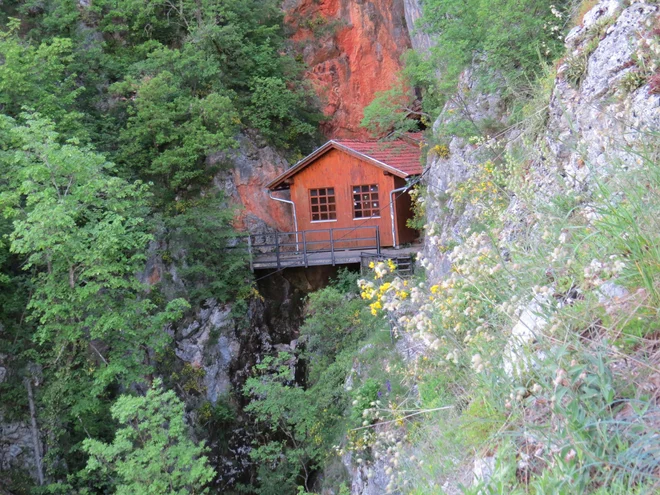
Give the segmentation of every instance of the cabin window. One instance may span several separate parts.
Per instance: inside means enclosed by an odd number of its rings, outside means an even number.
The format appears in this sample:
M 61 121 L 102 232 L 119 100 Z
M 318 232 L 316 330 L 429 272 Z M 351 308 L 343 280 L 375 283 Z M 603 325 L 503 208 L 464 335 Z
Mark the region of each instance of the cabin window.
M 378 193 L 378 185 L 363 185 L 353 186 L 353 203 L 354 219 L 380 217 L 380 209 Z
M 334 188 L 321 188 L 317 189 L 309 189 L 311 216 L 312 221 L 325 221 L 336 220 L 336 201 Z

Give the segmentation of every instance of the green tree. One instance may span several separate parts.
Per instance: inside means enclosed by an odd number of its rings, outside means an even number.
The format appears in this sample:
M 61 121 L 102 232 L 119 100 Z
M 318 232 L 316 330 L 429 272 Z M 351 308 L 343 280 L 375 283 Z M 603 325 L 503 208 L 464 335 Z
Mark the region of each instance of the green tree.
M 181 298 L 167 303 L 172 291 L 147 290 L 138 277 L 144 268 L 146 247 L 154 240 L 165 243 L 183 278 L 184 297 L 196 305 L 209 296 L 226 302 L 245 296 L 251 287 L 240 250 L 229 251 L 236 239 L 226 202 L 208 191 L 215 169 L 209 165 L 208 155 L 234 147 L 236 134 L 255 127 L 270 141 L 294 154 L 312 147 L 319 115 L 303 79 L 304 66 L 292 57 L 279 0 L 183 0 L 179 1 L 99 0 L 82 3 L 70 0 L 8 0 L 0 13 L 0 233 L 0 350 L 11 371 L 1 386 L 3 416 L 24 419 L 28 412 L 24 374 L 33 378 L 38 425 L 44 434 L 46 480 L 59 480 L 47 488 L 48 493 L 108 492 L 112 481 L 98 472 L 82 474 L 88 459 L 80 444 L 87 436 L 108 443 L 117 429 L 108 407 L 118 395 L 140 387 L 156 373 L 172 343 L 166 327 L 189 307 Z
M 237 302 L 248 297 L 252 290 L 251 277 L 248 268 L 246 244 L 241 242 L 231 224 L 234 219 L 235 209 L 229 207 L 222 194 L 214 195 L 210 194 L 204 197 L 177 202 L 173 213 L 163 218 L 167 232 L 165 236 L 169 249 L 167 256 L 178 257 L 179 274 L 185 287 L 185 296 L 192 306 L 198 306 L 210 297 L 222 302 Z
M 113 441 L 109 444 L 91 439 L 85 440 L 83 448 L 90 456 L 86 468 L 88 472 L 102 471 L 102 477 L 116 480 L 114 489 L 117 495 L 151 494 L 156 495 L 208 494 L 207 484 L 215 477 L 215 471 L 209 466 L 203 444 L 198 444 L 189 438 L 190 432 L 185 423 L 185 406 L 172 391 L 163 390 L 161 380 L 156 380 L 144 396 L 122 395 L 111 408 L 112 417 L 120 424 Z
M 148 350 L 162 350 L 168 339 L 161 330 L 165 321 L 179 313 L 182 301 L 174 301 L 170 307 L 171 313 L 154 313 L 156 308 L 148 298 L 142 297 L 144 288 L 136 276 L 145 261 L 144 249 L 151 239 L 146 222 L 148 192 L 143 184 L 128 182 L 108 174 L 113 167 L 103 156 L 73 144 L 59 144 L 52 122 L 26 115 L 26 125 L 12 128 L 16 149 L 12 162 L 6 164 L 12 187 L 0 196 L 6 216 L 13 220 L 13 231 L 9 237 L 12 252 L 25 256 L 24 270 L 34 269 L 34 290 L 28 306 L 32 320 L 38 322 L 37 343 L 66 351 L 69 344 L 83 339 L 90 344 L 101 364 L 94 374 L 96 384 L 102 388 L 119 377 L 130 383 L 149 371 Z M 106 355 L 94 348 L 94 341 L 113 342 Z
M 405 55 L 405 67 L 401 74 L 401 81 L 390 90 L 378 93 L 366 110 L 362 125 L 375 135 L 381 136 L 393 131 L 398 133 L 414 130 L 418 120 L 430 127 L 433 118 L 439 114 L 447 100 L 455 96 L 460 74 L 471 65 L 473 69 L 472 77 L 481 85 L 481 89 L 492 92 L 496 89 L 509 99 L 523 98 L 529 94 L 537 77 L 543 73 L 543 68 L 563 51 L 563 34 L 566 23 L 568 1 L 538 0 L 425 0 L 421 18 L 418 27 L 431 35 L 434 40 L 433 46 L 427 51 L 419 52 L 411 50 Z M 475 132 L 474 123 L 469 123 L 470 133 Z
M 242 127 L 256 128 L 273 144 L 296 151 L 311 149 L 316 138 L 320 115 L 304 80 L 304 67 L 291 56 L 284 28 L 283 13 L 277 0 L 185 0 L 173 3 L 169 1 L 100 0 L 84 6 L 68 0 L 47 0 L 37 4 L 30 2 L 20 3 L 21 31 L 40 44 L 39 50 L 53 54 L 50 59 L 23 56 L 29 63 L 19 66 L 34 76 L 43 90 L 33 98 L 39 105 L 8 93 L 15 108 L 14 117 L 24 105 L 56 119 L 44 110 L 45 96 L 77 113 L 62 114 L 78 125 L 77 134 L 84 132 L 123 169 L 126 176 L 155 182 L 157 199 L 168 201 L 180 194 L 207 184 L 212 172 L 205 165 L 205 158 L 211 152 L 233 147 L 233 138 Z M 73 108 L 63 93 L 71 84 L 75 91 Z M 18 38 L 18 23 L 9 31 L 21 46 L 32 46 Z M 68 137 L 74 134 L 63 127 L 58 127 Z M 17 85 L 11 90 L 15 93 L 24 86 Z
M 39 397 L 44 428 L 49 434 L 49 468 L 56 469 L 63 467 L 56 457 L 77 451 L 76 444 L 86 434 L 105 435 L 111 425 L 104 420 L 106 403 L 116 389 L 141 382 L 154 370 L 154 354 L 162 351 L 171 341 L 163 327 L 180 316 L 187 305 L 184 300 L 175 300 L 160 309 L 148 298 L 136 275 L 144 266 L 146 245 L 151 239 L 146 221 L 148 193 L 144 185 L 125 181 L 110 174 L 113 167 L 103 156 L 73 143 L 63 144 L 51 121 L 27 115 L 25 125 L 19 125 L 6 118 L 1 121 L 7 151 L 2 154 L 3 190 L 0 194 L 0 205 L 6 217 L 12 221 L 12 231 L 8 238 L 11 252 L 22 259 L 22 267 L 29 275 L 30 291 L 26 309 L 28 317 L 22 332 L 33 329 L 32 345 L 22 349 L 23 359 L 38 366 L 42 373 Z M 75 469 L 75 456 L 68 459 Z
M 364 338 L 374 327 L 375 320 L 369 315 L 364 303 L 361 299 L 353 294 L 345 294 L 333 285 L 322 290 L 310 294 L 307 304 L 305 321 L 301 328 L 301 336 L 305 336 L 307 347 L 306 352 L 309 359 L 314 362 L 313 371 L 322 373 L 327 366 L 333 362 L 340 352 L 355 345 Z
M 173 195 L 185 191 L 192 186 L 207 183 L 209 174 L 205 165 L 206 156 L 213 151 L 234 147 L 236 143 L 234 136 L 238 129 L 238 116 L 228 96 L 210 91 L 205 94 L 196 94 L 176 76 L 167 70 L 154 73 L 145 73 L 139 81 L 130 79 L 114 87 L 117 91 L 132 102 L 128 108 L 129 118 L 120 138 L 122 146 L 117 157 L 127 166 L 136 170 L 139 176 L 156 181 L 161 191 L 169 193 L 167 199 L 171 200 Z M 180 54 L 164 49 L 176 56 Z
M 12 18 L 6 30 L 0 32 L 0 57 L 2 61 L 0 68 L 0 111 L 5 114 L 16 117 L 26 108 L 39 113 L 55 121 L 63 134 L 76 133 L 80 136 L 87 135 L 81 123 L 82 114 L 76 111 L 75 105 L 82 89 L 76 82 L 77 75 L 69 70 L 73 59 L 71 39 L 57 38 L 38 44 L 19 39 L 20 20 Z
M 249 107 L 248 120 L 250 124 L 277 145 L 283 147 L 288 147 L 302 137 L 315 136 L 317 126 L 320 121 L 312 112 L 304 110 L 309 95 L 300 91 L 295 91 L 288 88 L 285 80 L 280 77 L 255 77 L 251 83 L 251 103 Z
M 372 101 L 364 110 L 364 117 L 361 123 L 373 136 L 382 137 L 392 133 L 394 137 L 404 133 L 420 130 L 417 117 L 422 117 L 424 123 L 428 123 L 431 116 L 415 109 L 417 97 L 413 90 L 404 88 L 402 84 L 399 84 L 389 90 L 377 93 Z
M 454 86 L 460 72 L 475 59 L 481 64 L 481 70 L 488 72 L 497 72 L 507 85 L 515 85 L 514 89 L 534 78 L 544 60 L 552 60 L 564 47 L 560 36 L 565 24 L 558 9 L 562 9 L 568 2 L 556 2 L 552 0 L 523 1 L 519 0 L 428 0 L 425 4 L 421 25 L 437 39 L 431 54 L 442 82 L 449 88 Z
M 266 428 L 263 437 L 249 455 L 258 466 L 260 482 L 257 492 L 261 495 L 276 495 L 284 493 L 295 493 L 297 486 L 304 485 L 306 489 L 311 474 L 323 458 L 327 451 L 322 434 L 324 430 L 323 424 L 324 420 L 312 394 L 295 384 L 291 364 L 295 358 L 286 352 L 276 357 L 266 357 L 263 362 L 254 368 L 257 375 L 248 379 L 244 387 L 244 394 L 252 399 L 244 409 L 253 415 L 254 419 Z
M 346 377 L 354 363 L 356 349 L 383 321 L 373 317 L 356 292 L 358 275 L 343 270 L 329 287 L 310 294 L 307 304 L 306 317 L 300 333 L 304 349 L 296 356 L 286 353 L 267 357 L 253 369 L 253 376 L 246 381 L 243 392 L 251 401 L 245 408 L 262 427 L 250 457 L 259 465 L 259 495 L 275 495 L 281 493 L 294 493 L 297 486 L 302 485 L 309 491 L 309 481 L 315 471 L 327 461 L 332 452 L 332 447 L 346 431 L 349 395 L 345 388 Z M 308 373 L 302 384 L 295 381 L 295 367 L 306 363 Z

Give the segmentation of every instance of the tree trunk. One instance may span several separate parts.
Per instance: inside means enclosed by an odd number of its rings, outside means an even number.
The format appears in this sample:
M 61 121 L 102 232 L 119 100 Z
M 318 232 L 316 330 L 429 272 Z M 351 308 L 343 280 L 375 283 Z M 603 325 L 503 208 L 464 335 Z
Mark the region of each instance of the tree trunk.
M 31 380 L 26 378 L 25 383 L 27 391 L 29 405 L 31 422 L 31 429 L 35 459 L 39 483 L 40 487 L 44 485 L 44 477 L 42 465 L 42 455 L 36 416 L 36 411 Z

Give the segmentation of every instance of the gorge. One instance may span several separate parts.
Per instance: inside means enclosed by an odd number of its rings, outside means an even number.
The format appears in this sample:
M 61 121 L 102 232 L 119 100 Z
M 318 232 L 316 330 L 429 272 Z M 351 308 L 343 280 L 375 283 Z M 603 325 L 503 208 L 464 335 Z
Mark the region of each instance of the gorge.
M 660 4 L 646 0 L 487 1 L 483 0 L 210 0 L 173 2 L 17 0 L 0 4 L 0 231 L 0 494 L 201 493 L 280 495 L 483 494 L 587 493 L 612 495 L 656 493 L 660 482 L 660 368 L 658 348 L 660 172 Z M 422 172 L 403 193 L 413 201 L 410 224 L 422 234 L 414 275 L 384 257 L 358 265 L 250 270 L 245 235 L 269 238 L 294 226 L 291 205 L 270 199 L 267 184 L 329 139 L 394 141 L 410 131 L 422 132 Z

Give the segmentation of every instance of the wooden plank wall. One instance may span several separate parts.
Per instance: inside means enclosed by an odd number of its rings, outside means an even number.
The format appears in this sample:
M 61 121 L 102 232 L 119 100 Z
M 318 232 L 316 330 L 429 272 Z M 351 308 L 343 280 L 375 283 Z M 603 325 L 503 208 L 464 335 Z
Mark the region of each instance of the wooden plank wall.
M 389 207 L 391 190 L 395 187 L 395 177 L 376 166 L 341 151 L 333 149 L 325 154 L 294 176 L 291 188 L 291 197 L 297 208 L 299 230 L 351 228 L 361 226 L 376 226 L 380 227 L 381 246 L 392 246 L 391 220 Z M 380 218 L 353 219 L 353 186 L 378 184 L 379 193 Z M 337 220 L 312 222 L 308 189 L 335 187 Z M 397 200 L 396 224 L 399 229 L 401 242 L 410 242 L 415 236 L 415 232 L 405 226 L 405 221 L 410 215 L 410 197 L 406 194 Z M 360 237 L 365 232 L 343 232 L 338 235 L 345 239 Z M 396 178 L 396 183 L 405 184 L 403 179 Z M 310 235 L 310 240 L 315 237 Z

